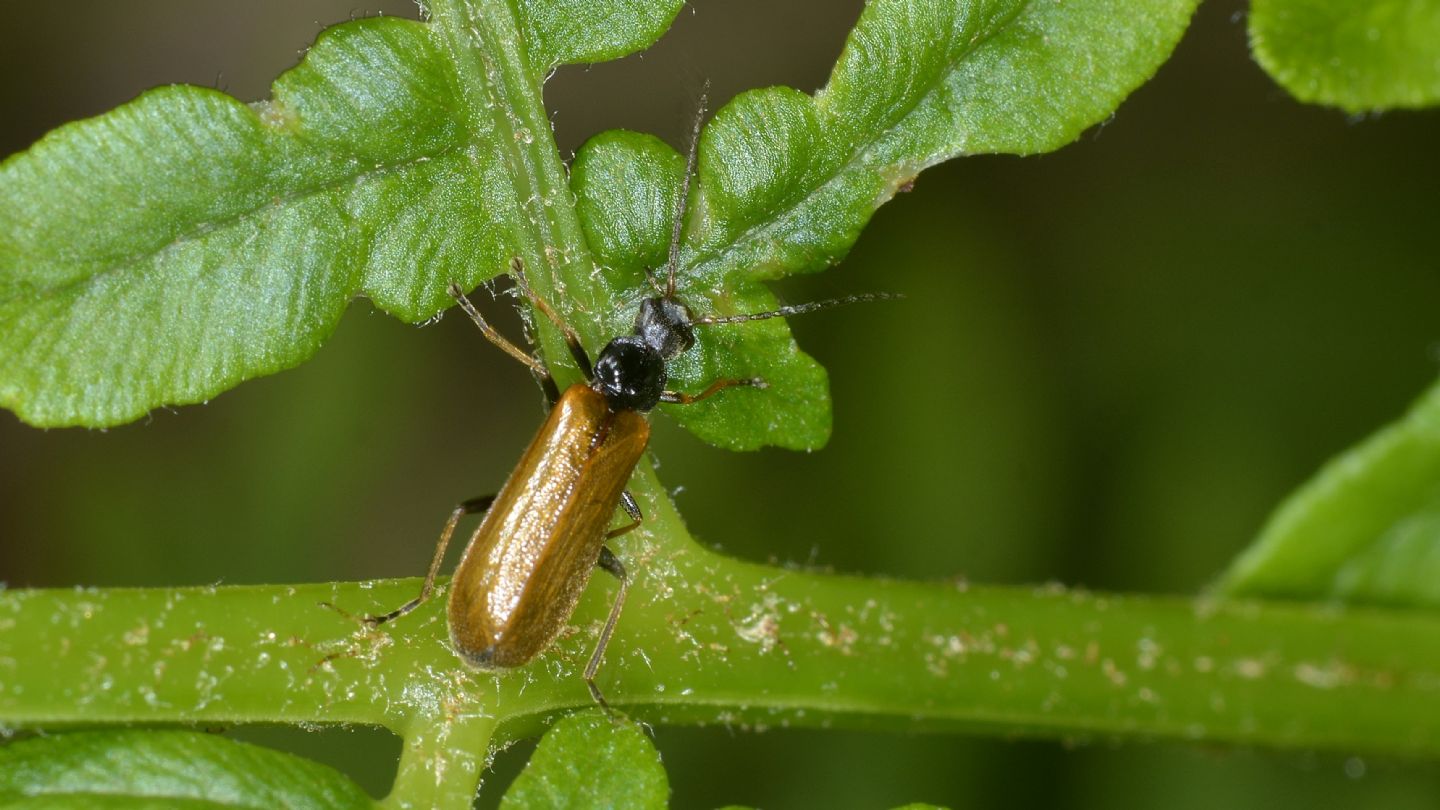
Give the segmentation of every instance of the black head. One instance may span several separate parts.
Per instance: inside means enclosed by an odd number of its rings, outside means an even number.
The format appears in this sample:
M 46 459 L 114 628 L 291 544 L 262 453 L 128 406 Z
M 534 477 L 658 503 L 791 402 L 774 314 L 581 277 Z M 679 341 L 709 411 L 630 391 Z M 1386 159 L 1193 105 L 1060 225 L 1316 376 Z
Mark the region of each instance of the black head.
M 595 364 L 592 387 L 604 396 L 612 410 L 650 411 L 662 398 L 667 380 L 666 363 L 693 346 L 695 341 L 689 308 L 673 296 L 667 295 L 644 299 L 635 317 L 633 335 L 616 338 L 603 348 Z
M 687 306 L 675 297 L 669 295 L 645 299 L 640 306 L 635 319 L 633 333 L 647 345 L 656 351 L 666 360 L 672 359 L 694 346 L 695 338 L 692 325 L 693 315 Z
M 594 366 L 594 377 L 591 385 L 594 390 L 603 395 L 612 411 L 632 410 L 645 412 L 653 409 L 661 399 L 667 381 L 666 358 L 642 337 L 634 335 L 614 338 L 602 349 Z

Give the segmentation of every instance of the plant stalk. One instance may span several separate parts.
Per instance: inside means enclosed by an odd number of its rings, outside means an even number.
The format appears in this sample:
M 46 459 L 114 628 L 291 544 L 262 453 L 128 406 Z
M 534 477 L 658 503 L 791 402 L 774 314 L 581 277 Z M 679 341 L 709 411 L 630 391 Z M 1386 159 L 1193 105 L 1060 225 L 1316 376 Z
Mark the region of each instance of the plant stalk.
M 1424 613 L 1280 603 L 1098 594 L 1055 587 L 1001 588 L 869 579 L 750 564 L 709 553 L 691 542 L 645 468 L 634 482 L 650 520 L 619 551 L 636 579 L 599 679 L 610 703 L 651 722 L 845 726 L 902 730 L 929 729 L 1066 737 L 1149 738 L 1421 756 L 1440 756 L 1440 621 Z M 418 581 L 138 590 L 18 590 L 0 594 L 0 725 L 14 730 L 105 723 L 368 722 L 408 736 L 446 722 L 478 762 L 492 722 L 498 742 L 528 734 L 553 713 L 590 705 L 580 674 L 611 597 L 613 583 L 595 578 L 566 634 L 541 658 L 515 671 L 497 674 L 470 671 L 448 650 L 441 598 L 378 630 L 319 604 L 325 600 L 355 614 L 387 609 L 414 595 Z M 407 750 L 412 764 L 427 754 Z
M 595 270 L 569 185 L 569 181 L 543 101 L 543 78 L 530 63 L 514 8 L 508 0 L 432 0 L 431 22 L 456 68 L 456 91 L 478 142 L 498 144 L 505 152 L 521 224 L 513 230 L 531 289 L 562 312 L 569 323 L 594 345 L 600 312 L 619 296 Z M 538 318 L 542 353 L 561 387 L 580 380 L 561 335 L 545 318 Z

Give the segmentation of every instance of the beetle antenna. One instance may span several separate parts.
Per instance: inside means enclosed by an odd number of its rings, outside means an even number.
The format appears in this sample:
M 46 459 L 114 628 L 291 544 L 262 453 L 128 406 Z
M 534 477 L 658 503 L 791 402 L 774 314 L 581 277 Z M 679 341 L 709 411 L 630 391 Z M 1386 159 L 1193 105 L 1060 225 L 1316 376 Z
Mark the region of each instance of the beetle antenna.
M 511 259 L 511 273 L 519 289 L 546 318 L 550 320 L 564 338 L 568 348 L 579 369 L 587 380 L 593 379 L 593 367 L 577 333 L 544 298 L 540 297 L 529 285 L 522 259 L 518 256 Z
M 667 266 L 668 277 L 664 297 L 673 299 L 676 289 L 676 278 L 681 240 L 691 179 L 696 168 L 699 137 L 707 107 L 709 84 L 708 78 L 702 89 L 696 114 L 693 121 L 688 147 L 686 165 L 672 227 Z
M 903 299 L 905 295 L 897 293 L 874 292 L 851 295 L 839 298 L 827 299 L 795 305 L 783 306 L 773 311 L 725 316 L 706 316 L 695 319 L 689 322 L 692 326 L 739 323 L 805 314 L 824 309 L 856 303 Z

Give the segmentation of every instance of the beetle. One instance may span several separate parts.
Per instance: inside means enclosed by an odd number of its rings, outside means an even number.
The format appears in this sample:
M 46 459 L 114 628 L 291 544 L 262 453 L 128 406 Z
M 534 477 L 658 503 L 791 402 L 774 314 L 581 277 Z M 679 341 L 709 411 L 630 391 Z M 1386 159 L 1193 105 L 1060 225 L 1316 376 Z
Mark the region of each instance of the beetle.
M 761 379 L 719 379 L 696 396 L 665 390 L 665 362 L 694 344 L 686 310 L 673 299 L 657 297 L 642 303 L 633 334 L 613 339 L 592 364 L 573 331 L 556 318 L 576 361 L 589 382 L 572 385 L 556 398 L 549 414 L 497 495 L 466 501 L 455 508 L 443 528 L 421 594 L 391 613 L 367 618 L 376 625 L 398 618 L 429 599 L 446 549 L 459 520 L 468 513 L 486 511 L 452 578 L 447 608 L 451 645 L 464 662 L 481 669 L 502 669 L 522 665 L 546 648 L 568 621 L 593 569 L 598 566 L 615 576 L 621 584 L 583 675 L 594 700 L 607 705 L 594 679 L 624 601 L 629 579 L 623 565 L 604 543 L 637 528 L 644 519 L 637 502 L 624 488 L 649 443 L 649 423 L 642 414 L 660 402 L 693 403 L 733 386 L 765 387 Z M 458 289 L 451 290 L 477 325 L 485 321 Z M 617 506 L 622 507 L 632 522 L 615 529 L 608 528 Z M 554 313 L 541 299 L 533 298 L 541 312 Z M 513 266 L 524 290 L 522 267 L 518 262 Z M 494 341 L 493 330 L 487 323 L 480 328 Z
M 717 379 L 695 396 L 667 389 L 667 363 L 694 346 L 696 326 L 743 322 L 799 314 L 838 304 L 897 297 L 876 293 L 782 307 L 770 312 L 697 318 L 675 293 L 679 243 L 700 125 L 697 117 L 671 236 L 665 288 L 639 305 L 631 334 L 611 339 L 592 362 L 574 330 L 528 284 L 521 259 L 512 260 L 512 273 L 520 291 L 558 328 L 585 380 L 560 393 L 543 362 L 504 338 L 483 318 L 455 283 L 448 290 L 489 341 L 531 368 L 545 388 L 553 408 L 497 495 L 465 501 L 454 509 L 443 528 L 420 594 L 392 612 L 364 619 L 376 626 L 403 616 L 431 598 L 445 552 L 460 519 L 470 513 L 485 511 L 452 579 L 446 612 L 452 648 L 467 664 L 486 671 L 521 666 L 547 648 L 568 621 L 596 566 L 617 577 L 619 589 L 582 675 L 596 704 L 609 708 L 594 679 L 625 600 L 629 580 L 624 566 L 605 543 L 637 528 L 644 520 L 638 504 L 625 488 L 649 441 L 649 423 L 643 415 L 661 402 L 691 405 L 732 387 L 767 387 L 761 378 Z M 632 521 L 616 529 L 608 528 L 618 505 Z

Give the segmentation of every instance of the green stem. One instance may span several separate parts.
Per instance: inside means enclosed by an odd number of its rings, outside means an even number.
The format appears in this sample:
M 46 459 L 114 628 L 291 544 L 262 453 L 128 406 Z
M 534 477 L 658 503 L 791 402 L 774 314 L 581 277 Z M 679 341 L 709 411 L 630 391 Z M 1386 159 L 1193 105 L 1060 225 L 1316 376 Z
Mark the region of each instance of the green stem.
M 404 736 L 404 746 L 392 791 L 380 804 L 381 810 L 405 810 L 446 807 L 467 808 L 472 805 L 486 765 L 490 742 L 496 723 L 493 717 L 462 711 L 446 716 L 425 718 L 413 724 Z
M 1172 738 L 1272 746 L 1440 755 L 1440 619 L 1421 613 L 1285 604 L 1090 594 L 1055 588 L 973 588 L 828 575 L 742 563 L 701 550 L 688 539 L 647 468 L 633 482 L 650 519 L 620 547 L 636 581 L 599 679 L 611 702 L 653 722 L 837 725 L 895 729 L 957 729 L 1006 734 Z M 577 628 L 527 668 L 499 675 L 468 671 L 448 650 L 440 599 L 380 632 L 316 604 L 327 599 L 354 613 L 387 609 L 415 593 L 415 579 L 326 585 L 159 590 L 13 591 L 0 595 L 0 725 L 25 728 L 110 722 L 355 722 L 381 724 L 411 738 L 401 777 L 408 787 L 433 780 L 434 752 L 464 750 L 466 775 L 480 761 L 492 721 L 501 742 L 531 732 L 540 718 L 590 702 L 579 676 L 614 585 L 597 577 L 571 624 Z
M 434 0 L 430 6 L 433 29 L 444 45 L 456 70 L 456 90 L 478 142 L 500 145 L 507 152 L 508 172 L 521 215 L 515 234 L 533 291 L 562 310 L 568 321 L 593 344 L 598 337 L 599 314 L 622 297 L 595 270 L 543 100 L 543 78 L 529 62 L 515 10 L 508 0 Z M 542 317 L 540 332 L 543 353 L 561 386 L 579 380 L 561 337 Z

